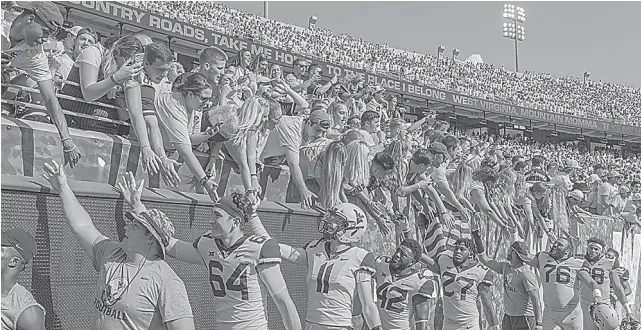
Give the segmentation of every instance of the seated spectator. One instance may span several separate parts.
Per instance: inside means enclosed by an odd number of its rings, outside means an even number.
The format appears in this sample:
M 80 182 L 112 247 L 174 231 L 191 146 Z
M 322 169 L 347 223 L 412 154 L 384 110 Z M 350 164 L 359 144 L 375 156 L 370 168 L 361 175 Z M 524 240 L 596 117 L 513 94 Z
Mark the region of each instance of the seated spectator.
M 200 184 L 207 192 L 214 202 L 219 198 L 216 191 L 217 185 L 213 177 L 208 177 L 195 155 L 192 149 L 194 142 L 200 143 L 216 134 L 216 129 L 210 129 L 202 133 L 194 130 L 195 112 L 203 108 L 213 97 L 212 85 L 206 77 L 197 73 L 184 73 L 176 79 L 171 91 L 158 96 L 155 101 L 156 111 L 165 149 L 175 149 L 179 154 Z
M 278 165 L 284 157 L 289 167 L 291 178 L 300 195 L 302 208 L 312 207 L 317 195 L 308 188 L 305 183 L 309 183 L 312 189 L 318 188 L 313 179 L 313 165 L 317 157 L 331 141 L 323 137 L 330 126 L 330 116 L 324 111 L 315 111 L 306 118 L 295 116 L 283 116 L 274 130 L 270 133 L 261 157 L 266 165 Z
M 61 137 L 65 162 L 72 167 L 78 162 L 81 156 L 69 133 L 66 120 L 56 96 L 52 77 L 41 40 L 55 34 L 63 23 L 63 18 L 57 6 L 49 1 L 21 2 L 22 12 L 2 10 L 2 63 L 3 81 L 5 81 L 5 69 L 10 67 L 20 70 L 24 70 L 37 85 L 49 116 L 56 126 Z M 3 104 L 3 113 L 6 106 L 11 106 Z M 2 98 L 11 98 L 6 95 Z

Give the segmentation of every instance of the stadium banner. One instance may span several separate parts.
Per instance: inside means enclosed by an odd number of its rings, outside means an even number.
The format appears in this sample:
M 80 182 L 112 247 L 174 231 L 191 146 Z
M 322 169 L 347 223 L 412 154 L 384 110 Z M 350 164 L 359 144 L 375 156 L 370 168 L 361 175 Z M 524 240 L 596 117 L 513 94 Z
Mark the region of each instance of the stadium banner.
M 367 83 L 380 85 L 390 91 L 477 110 L 579 128 L 597 130 L 614 134 L 641 136 L 641 127 L 627 125 L 558 113 L 540 110 L 467 96 L 427 86 L 423 86 L 381 75 L 372 74 L 363 70 L 353 69 L 313 59 L 313 63 L 321 65 L 324 76 L 336 76 L 340 78 L 354 74 L 364 76 Z M 268 62 L 290 67 L 295 59 L 300 58 L 312 59 L 288 51 L 260 44 L 256 42 L 231 36 L 218 32 L 201 28 L 191 24 L 168 18 L 118 2 L 104 1 L 57 1 L 60 5 L 104 16 L 120 22 L 199 44 L 215 46 L 229 52 L 237 52 L 243 49 L 249 49 L 252 55 L 263 54 L 268 58 Z

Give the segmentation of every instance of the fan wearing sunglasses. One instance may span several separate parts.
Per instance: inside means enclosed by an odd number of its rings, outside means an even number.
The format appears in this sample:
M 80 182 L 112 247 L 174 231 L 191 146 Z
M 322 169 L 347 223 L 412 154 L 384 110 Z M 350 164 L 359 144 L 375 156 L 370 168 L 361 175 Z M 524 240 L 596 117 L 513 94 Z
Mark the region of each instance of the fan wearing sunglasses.
M 68 225 L 82 249 L 91 260 L 94 268 L 99 274 L 93 301 L 89 302 L 93 307 L 90 329 L 150 329 L 191 330 L 195 329 L 192 311 L 184 283 L 164 260 L 167 253 L 170 239 L 174 234 L 174 226 L 164 213 L 158 210 L 134 210 L 125 214 L 125 233 L 121 242 L 109 239 L 98 231 L 88 213 L 78 201 L 68 183 L 64 170 L 54 160 L 45 164 L 43 176 L 59 194 L 64 215 Z M 126 190 L 119 184 L 121 191 Z M 134 180 L 131 173 L 129 180 Z
M 212 85 L 206 77 L 199 73 L 184 73 L 176 78 L 172 87 L 172 91 L 161 94 L 156 98 L 155 103 L 160 131 L 165 149 L 175 149 L 180 155 L 192 173 L 209 195 L 212 200 L 216 201 L 218 197 L 216 190 L 217 185 L 213 177 L 208 176 L 193 152 L 192 145 L 198 145 L 212 137 L 217 133 L 218 129 L 210 129 L 204 132 L 194 131 L 196 117 L 196 112 L 199 112 L 210 103 L 213 93 Z
M 8 63 L 11 67 L 23 70 L 36 82 L 46 108 L 60 135 L 63 147 L 65 165 L 69 164 L 72 168 L 78 162 L 81 156 L 76 146 L 72 141 L 62 109 L 55 94 L 54 84 L 47 57 L 44 51 L 43 45 L 49 37 L 55 35 L 63 23 L 63 18 L 57 6 L 49 1 L 18 2 L 18 6 L 23 12 L 19 14 L 3 11 L 2 38 L 2 50 L 3 56 L 2 71 L 6 70 L 4 65 Z
M 314 166 L 317 157 L 331 141 L 325 138 L 325 133 L 331 126 L 329 114 L 323 110 L 318 110 L 311 113 L 307 119 L 297 116 L 282 116 L 278 125 L 271 131 L 261 156 L 265 164 L 275 166 L 279 165 L 281 158 L 285 157 L 291 174 L 291 178 L 299 192 L 302 208 L 311 208 L 318 196 L 308 188 L 311 187 L 321 188 L 315 183 L 314 174 Z M 306 181 L 314 186 L 308 187 Z

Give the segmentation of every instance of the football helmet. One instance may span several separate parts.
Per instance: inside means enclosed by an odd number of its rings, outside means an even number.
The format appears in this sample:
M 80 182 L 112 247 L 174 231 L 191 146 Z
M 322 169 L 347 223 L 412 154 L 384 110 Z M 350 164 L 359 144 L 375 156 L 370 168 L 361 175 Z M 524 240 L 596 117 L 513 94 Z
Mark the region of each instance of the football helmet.
M 601 330 L 613 330 L 618 329 L 619 325 L 619 321 L 618 316 L 614 309 L 609 305 L 605 303 L 594 303 L 590 305 L 590 315 L 596 326 Z
M 319 232 L 323 234 L 325 239 L 334 239 L 345 244 L 354 243 L 359 241 L 367 228 L 367 219 L 365 213 L 358 207 L 350 203 L 341 203 L 330 209 L 326 213 L 319 221 Z

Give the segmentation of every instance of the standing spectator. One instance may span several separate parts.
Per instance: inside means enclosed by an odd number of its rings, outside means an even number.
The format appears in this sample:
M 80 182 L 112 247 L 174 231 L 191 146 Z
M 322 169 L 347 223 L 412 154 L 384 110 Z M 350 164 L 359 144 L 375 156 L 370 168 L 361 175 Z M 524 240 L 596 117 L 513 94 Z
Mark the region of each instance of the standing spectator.
M 63 24 L 63 18 L 57 6 L 49 1 L 30 1 L 21 3 L 22 13 L 11 15 L 3 10 L 2 35 L 2 71 L 4 72 L 7 65 L 18 69 L 25 70 L 29 75 L 36 82 L 48 113 L 59 132 L 63 148 L 64 158 L 64 165 L 68 164 L 72 167 L 76 165 L 81 156 L 69 133 L 66 120 L 56 96 L 52 77 L 42 43 L 51 35 L 55 35 L 57 31 Z M 9 58 L 5 58 L 5 54 L 9 54 Z
M 368 134 L 364 134 L 366 137 L 365 141 L 369 147 L 377 150 L 384 146 L 384 141 L 380 141 L 379 137 L 377 133 L 380 131 L 381 119 L 380 114 L 374 111 L 370 111 L 368 110 L 363 113 L 361 117 L 361 129 Z
M 84 49 L 95 44 L 99 40 L 96 32 L 91 28 L 85 28 L 78 26 L 74 26 L 67 32 L 63 42 L 65 49 L 63 54 L 54 58 L 51 62 L 52 75 L 57 79 L 66 80 L 77 58 Z M 64 82 L 54 82 L 61 90 L 64 85 Z
M 68 80 L 80 85 L 66 84 L 61 93 L 72 96 L 82 98 L 90 102 L 95 101 L 100 101 L 113 104 L 119 89 L 124 90 L 124 98 L 133 128 L 140 144 L 143 166 L 151 175 L 159 171 L 160 159 L 152 149 L 143 112 L 141 86 L 140 82 L 136 79 L 144 68 L 144 49 L 139 40 L 131 36 L 126 36 L 116 40 L 110 48 L 106 49 L 99 44 L 88 47 L 79 56 L 74 67 L 69 75 Z M 65 100 L 61 102 L 68 110 L 104 117 L 111 117 L 107 111 L 111 111 L 88 103 Z M 81 119 L 80 122 L 87 126 L 92 126 L 96 124 L 94 120 L 87 120 Z
M 208 177 L 192 150 L 192 144 L 199 144 L 214 135 L 216 131 L 212 128 L 202 133 L 194 130 L 195 113 L 207 104 L 213 96 L 212 86 L 206 77 L 198 73 L 185 73 L 176 79 L 171 92 L 165 93 L 156 98 L 155 104 L 161 133 L 163 137 L 163 141 L 166 149 L 175 148 L 200 184 L 208 193 L 211 199 L 216 201 L 218 197 L 216 191 L 217 185 L 213 177 Z
M 225 71 L 226 64 L 228 60 L 227 56 L 223 51 L 216 47 L 209 47 L 204 49 L 200 52 L 199 59 L 200 66 L 197 72 L 205 76 L 209 80 L 214 92 L 212 100 L 213 105 L 227 105 L 227 96 L 231 93 L 232 89 L 230 85 L 221 85 L 221 79 Z
M 296 92 L 304 94 L 306 90 L 303 86 L 304 81 L 304 77 L 306 73 L 309 66 L 307 59 L 299 58 L 293 61 L 293 72 L 287 75 L 285 79 L 289 86 Z
M 286 158 L 291 174 L 291 178 L 301 197 L 301 204 L 303 208 L 307 208 L 312 207 L 317 195 L 308 189 L 305 183 L 306 179 L 310 179 L 310 175 L 313 175 L 313 167 L 310 171 L 310 164 L 313 165 L 311 161 L 315 159 L 329 142 L 324 136 L 331 124 L 329 115 L 324 111 L 315 111 L 309 115 L 307 119 L 296 116 L 282 116 L 279 123 L 269 136 L 261 156 L 265 164 L 272 165 L 279 165 L 282 158 Z M 300 155 L 303 148 L 306 150 Z
M 91 319 L 92 329 L 126 329 L 130 328 L 195 330 L 193 316 L 184 283 L 164 260 L 169 242 L 174 233 L 173 224 L 163 213 L 155 209 L 138 214 L 128 212 L 124 215 L 128 221 L 122 243 L 106 237 L 96 229 L 89 215 L 79 202 L 69 186 L 64 172 L 57 163 L 45 163 L 44 176 L 59 194 L 67 224 L 85 253 L 90 259 L 94 268 L 99 274 L 92 304 L 94 310 Z
M 33 259 L 37 250 L 36 240 L 28 233 L 21 229 L 11 229 L 2 233 L 2 245 L 1 249 L 2 269 L 2 307 L 1 318 L 3 330 L 20 330 L 24 329 L 45 330 L 45 310 L 33 297 L 31 293 L 17 282 L 19 277 L 26 267 Z
M 616 213 L 614 209 L 616 208 L 614 200 L 618 192 L 617 185 L 621 177 L 620 173 L 617 171 L 610 171 L 607 175 L 607 182 L 605 182 L 599 187 L 598 194 L 597 212 L 601 215 L 612 215 Z
M 382 122 L 386 123 L 389 119 L 388 112 L 388 103 L 384 100 L 385 92 L 384 88 L 378 85 L 375 85 L 371 92 L 372 98 L 367 104 L 367 111 L 373 111 L 379 114 Z

